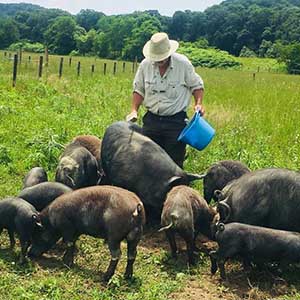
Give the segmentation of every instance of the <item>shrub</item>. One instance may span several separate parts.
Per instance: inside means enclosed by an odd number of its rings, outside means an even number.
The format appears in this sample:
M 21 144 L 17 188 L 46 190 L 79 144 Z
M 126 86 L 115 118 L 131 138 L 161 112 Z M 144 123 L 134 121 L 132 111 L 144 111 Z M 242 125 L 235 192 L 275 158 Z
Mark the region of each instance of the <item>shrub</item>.
M 227 52 L 211 48 L 207 49 L 201 49 L 196 47 L 190 43 L 182 43 L 178 51 L 178 52 L 183 54 L 187 56 L 195 67 L 199 66 L 203 67 L 212 68 L 220 68 L 224 69 L 231 68 L 236 68 L 242 65 L 232 56 Z
M 18 42 L 10 45 L 8 49 L 10 51 L 18 51 L 21 47 L 22 49 L 22 50 L 27 52 L 42 53 L 44 52 L 45 48 L 43 44 L 39 43 L 22 42 Z
M 252 50 L 245 46 L 244 45 L 240 52 L 239 56 L 242 57 L 256 57 L 256 53 Z

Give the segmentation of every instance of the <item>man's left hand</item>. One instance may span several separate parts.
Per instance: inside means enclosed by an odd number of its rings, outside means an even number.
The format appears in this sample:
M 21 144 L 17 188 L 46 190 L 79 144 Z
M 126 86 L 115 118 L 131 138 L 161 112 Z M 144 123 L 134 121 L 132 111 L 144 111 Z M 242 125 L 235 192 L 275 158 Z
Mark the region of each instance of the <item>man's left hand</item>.
M 205 110 L 203 106 L 199 104 L 196 104 L 194 108 L 195 112 L 199 112 L 202 117 L 205 113 Z

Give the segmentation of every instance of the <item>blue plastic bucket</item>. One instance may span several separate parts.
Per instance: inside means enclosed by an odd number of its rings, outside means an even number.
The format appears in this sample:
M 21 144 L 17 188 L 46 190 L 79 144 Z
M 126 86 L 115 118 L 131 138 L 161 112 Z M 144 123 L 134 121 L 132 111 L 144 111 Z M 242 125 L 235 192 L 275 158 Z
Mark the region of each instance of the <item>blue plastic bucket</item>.
M 201 117 L 199 112 L 196 112 L 191 120 L 183 130 L 180 135 L 179 134 L 178 140 L 195 148 L 199 150 L 203 150 L 211 141 L 215 134 L 215 130 L 211 126 L 205 119 Z

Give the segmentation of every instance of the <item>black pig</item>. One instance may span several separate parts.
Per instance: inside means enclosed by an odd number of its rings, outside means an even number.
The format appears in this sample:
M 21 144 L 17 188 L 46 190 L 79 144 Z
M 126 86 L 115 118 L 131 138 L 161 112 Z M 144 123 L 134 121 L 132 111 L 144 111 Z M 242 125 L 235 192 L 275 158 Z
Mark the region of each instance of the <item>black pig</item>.
M 213 164 L 207 171 L 204 177 L 203 182 L 204 198 L 209 204 L 211 201 L 211 199 L 217 200 L 214 194 L 215 190 L 221 190 L 231 181 L 240 177 L 244 174 L 250 172 L 249 168 L 242 163 L 238 161 L 230 160 L 224 160 Z
M 98 163 L 95 157 L 84 147 L 76 143 L 68 144 L 60 158 L 58 166 L 56 170 L 55 181 L 60 182 L 74 189 L 90 186 L 97 185 L 99 178 Z
M 228 185 L 221 191 L 216 191 L 219 201 L 217 207 L 220 214 L 220 222 L 226 223 L 237 222 L 260 226 L 292 231 L 300 231 L 300 173 L 298 172 L 285 169 L 273 168 L 268 169 L 262 169 L 245 174 Z
M 39 256 L 53 246 L 61 236 L 67 245 L 63 260 L 66 265 L 73 265 L 75 242 L 81 234 L 85 234 L 106 239 L 111 255 L 111 259 L 110 264 L 104 276 L 104 280 L 108 281 L 114 273 L 121 254 L 120 243 L 123 239 L 127 239 L 127 253 L 128 257 L 125 278 L 131 278 L 133 271 L 133 265 L 136 255 L 136 248 L 142 234 L 142 229 L 145 219 L 143 204 L 135 194 L 121 188 L 109 186 L 95 186 L 77 190 L 63 195 L 58 198 L 41 212 L 41 217 L 45 230 L 35 236 L 29 254 L 32 256 Z
M 210 251 L 211 265 L 211 271 L 213 275 L 216 272 L 219 266 L 221 276 L 224 280 L 226 276 L 224 264 L 228 258 L 241 257 L 243 261 L 244 267 L 249 267 L 252 261 L 264 262 L 300 262 L 300 233 L 279 230 L 256 226 L 239 223 L 232 223 L 224 225 L 222 222 L 217 225 L 216 240 L 219 247 L 217 251 Z
M 72 191 L 72 189 L 65 185 L 61 183 L 57 182 L 44 182 L 38 184 L 31 187 L 26 188 L 19 193 L 18 197 L 23 199 L 30 203 L 39 211 L 40 211 L 48 205 L 54 200 L 61 195 Z
M 3 229 L 7 229 L 9 235 L 11 248 L 13 248 L 15 244 L 14 233 L 16 232 L 20 240 L 21 250 L 20 263 L 24 263 L 28 248 L 30 245 L 32 240 L 32 236 L 36 226 L 42 226 L 40 222 L 40 218 L 38 213 L 34 207 L 29 203 L 19 198 L 13 197 L 9 197 L 0 201 L 0 234 Z
M 45 170 L 41 167 L 35 167 L 31 169 L 26 175 L 23 182 L 23 189 L 29 187 L 30 187 L 43 182 L 47 182 L 48 180 L 47 174 Z
M 198 192 L 191 188 L 183 185 L 172 188 L 171 190 L 167 195 L 167 197 L 163 207 L 161 218 L 161 225 L 165 226 L 158 231 L 166 230 L 166 236 L 169 242 L 173 258 L 176 257 L 177 248 L 175 238 L 175 233 L 178 233 L 186 242 L 189 261 L 190 264 L 194 264 L 194 260 L 195 240 L 199 232 L 211 238 L 211 224 L 216 213 L 213 209 L 209 207 L 206 201 L 202 198 Z
M 193 180 L 202 178 L 201 176 L 186 173 L 176 164 L 162 148 L 150 139 L 140 133 L 139 127 L 129 122 L 120 121 L 113 124 L 107 128 L 102 141 L 101 157 L 104 172 L 110 184 L 122 187 L 136 193 L 141 199 L 146 207 L 147 214 L 151 208 L 151 213 L 159 218 L 164 201 L 167 193 L 173 186 L 180 185 L 187 185 Z

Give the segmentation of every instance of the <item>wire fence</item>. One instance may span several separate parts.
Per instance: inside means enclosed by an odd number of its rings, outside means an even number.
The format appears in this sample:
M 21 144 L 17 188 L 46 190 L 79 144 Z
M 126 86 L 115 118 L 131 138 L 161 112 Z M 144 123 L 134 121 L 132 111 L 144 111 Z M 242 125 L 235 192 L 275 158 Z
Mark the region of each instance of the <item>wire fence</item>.
M 66 76 L 71 77 L 102 75 L 113 75 L 122 74 L 126 75 L 135 73 L 138 66 L 137 60 L 132 62 L 104 60 L 96 57 L 73 57 L 52 55 L 48 55 L 48 53 L 42 54 L 28 53 L 20 51 L 18 53 L 14 53 L 3 51 L 2 60 L 4 65 L 4 69 L 12 72 L 12 85 L 15 87 L 19 78 L 23 76 L 39 79 L 46 78 L 49 76 L 58 76 L 58 78 L 62 78 Z

